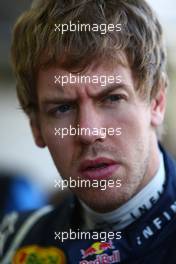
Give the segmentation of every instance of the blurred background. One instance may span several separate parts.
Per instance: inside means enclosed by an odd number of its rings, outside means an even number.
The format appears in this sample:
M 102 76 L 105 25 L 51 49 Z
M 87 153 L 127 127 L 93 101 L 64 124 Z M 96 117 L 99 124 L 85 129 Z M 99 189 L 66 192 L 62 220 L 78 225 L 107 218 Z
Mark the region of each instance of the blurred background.
M 22 11 L 29 7 L 32 1 L 26 0 L 20 1 L 1 0 L 0 3 L 0 171 L 5 171 L 4 175 L 12 172 L 28 181 L 32 182 L 38 189 L 38 193 L 42 192 L 44 196 L 38 203 L 39 206 L 46 202 L 45 198 L 49 196 L 55 191 L 54 184 L 54 180 L 58 177 L 58 173 L 55 168 L 47 150 L 48 149 L 40 149 L 35 146 L 29 126 L 27 118 L 20 109 L 16 96 L 15 87 L 15 81 L 11 72 L 10 59 L 10 48 L 12 27 L 16 19 Z M 167 113 L 165 123 L 167 133 L 164 138 L 164 144 L 176 158 L 176 76 L 175 72 L 176 66 L 176 0 L 148 0 L 157 13 L 163 26 L 165 34 L 168 54 L 168 72 L 170 80 L 170 86 L 168 96 L 168 102 Z

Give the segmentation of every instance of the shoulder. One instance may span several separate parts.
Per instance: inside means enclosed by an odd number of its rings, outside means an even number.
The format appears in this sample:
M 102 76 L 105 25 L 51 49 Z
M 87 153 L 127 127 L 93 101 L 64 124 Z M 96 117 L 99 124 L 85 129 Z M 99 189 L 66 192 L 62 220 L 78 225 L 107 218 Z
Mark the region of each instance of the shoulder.
M 64 195 L 64 199 L 59 199 L 59 204 L 55 207 L 49 205 L 37 210 L 24 213 L 20 213 L 14 212 L 5 216 L 1 221 L 0 226 L 0 259 L 2 264 L 8 263 L 5 259 L 11 255 L 15 250 L 24 245 L 29 243 L 30 244 L 34 243 L 36 244 L 40 244 L 44 238 L 43 234 L 48 232 L 56 227 L 56 225 L 62 229 L 67 224 L 65 219 L 69 219 L 70 208 L 72 207 L 72 202 L 74 199 L 74 197 L 69 195 L 66 198 Z
M 176 176 L 176 162 L 172 155 L 167 151 L 160 145 L 159 146 L 161 151 L 163 155 L 164 160 L 164 164 L 166 172 L 166 174 L 171 174 Z
M 5 215 L 0 224 L 0 253 L 1 259 L 4 255 L 5 257 L 6 252 L 12 249 L 13 248 L 18 248 L 18 247 L 23 241 L 28 234 L 28 233 L 35 225 L 35 224 L 47 215 L 53 210 L 52 206 L 46 206 L 38 210 L 21 214 L 15 212 Z

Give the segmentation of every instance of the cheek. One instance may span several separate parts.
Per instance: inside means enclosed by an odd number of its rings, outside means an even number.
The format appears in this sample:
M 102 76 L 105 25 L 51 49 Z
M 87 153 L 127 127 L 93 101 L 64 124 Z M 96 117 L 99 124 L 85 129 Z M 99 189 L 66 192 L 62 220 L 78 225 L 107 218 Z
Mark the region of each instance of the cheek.
M 57 168 L 62 175 L 63 172 L 63 175 L 68 168 L 69 170 L 69 165 L 71 161 L 72 157 L 72 149 L 73 149 L 72 145 L 73 145 L 72 141 L 72 137 L 66 136 L 64 138 L 60 138 L 62 137 L 56 133 L 55 128 L 54 126 L 46 126 L 44 127 L 43 128 L 43 136 L 46 144 L 52 157 Z
M 126 111 L 124 110 L 123 112 L 114 114 L 111 115 L 111 119 L 108 122 L 108 126 L 111 126 L 115 128 L 119 127 L 123 130 L 120 131 L 122 132 L 121 136 L 118 136 L 116 140 L 120 142 L 123 142 L 124 144 L 133 146 L 138 142 L 144 140 L 149 135 L 150 127 L 150 120 L 149 111 L 144 111 L 144 109 L 133 109 L 133 108 Z

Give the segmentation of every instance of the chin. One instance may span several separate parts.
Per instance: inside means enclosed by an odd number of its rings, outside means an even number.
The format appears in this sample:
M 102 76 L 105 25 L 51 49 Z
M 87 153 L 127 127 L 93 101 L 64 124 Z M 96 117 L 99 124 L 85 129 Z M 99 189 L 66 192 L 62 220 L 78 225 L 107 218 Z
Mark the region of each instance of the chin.
M 116 209 L 126 202 L 129 198 L 129 195 L 120 192 L 119 193 L 117 189 L 109 190 L 107 189 L 106 191 L 96 190 L 89 190 L 77 193 L 77 196 L 85 203 L 91 208 L 96 211 L 102 213 L 108 212 L 112 211 Z

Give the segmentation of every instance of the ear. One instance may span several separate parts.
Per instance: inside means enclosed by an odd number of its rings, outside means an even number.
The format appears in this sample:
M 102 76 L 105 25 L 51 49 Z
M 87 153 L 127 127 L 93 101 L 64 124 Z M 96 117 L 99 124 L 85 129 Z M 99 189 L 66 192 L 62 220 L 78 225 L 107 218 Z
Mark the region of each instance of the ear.
M 43 138 L 41 131 L 40 125 L 38 119 L 36 117 L 32 117 L 31 119 L 30 117 L 30 124 L 32 131 L 35 142 L 38 147 L 43 148 L 46 146 L 46 145 Z
M 155 128 L 161 125 L 163 122 L 165 114 L 166 106 L 166 89 L 163 85 L 163 87 L 161 87 L 156 96 L 152 99 L 151 104 L 151 125 Z

